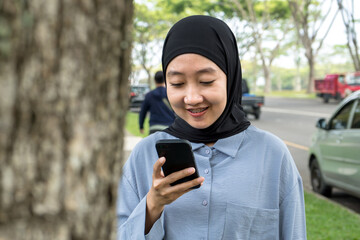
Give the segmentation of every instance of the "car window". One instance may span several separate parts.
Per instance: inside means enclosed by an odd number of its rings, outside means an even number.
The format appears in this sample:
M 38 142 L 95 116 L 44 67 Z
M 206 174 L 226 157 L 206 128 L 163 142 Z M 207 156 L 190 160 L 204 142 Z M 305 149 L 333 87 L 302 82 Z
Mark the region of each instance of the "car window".
M 340 83 L 344 83 L 344 76 L 342 75 L 341 74 L 338 78 L 338 80 Z
M 350 74 L 349 73 L 347 80 L 347 84 L 352 85 L 359 85 L 360 83 L 360 75 Z
M 353 129 L 360 129 L 360 102 L 358 99 L 358 103 L 355 110 L 353 119 L 351 127 Z
M 143 94 L 147 93 L 150 89 L 149 87 L 143 86 L 131 86 L 131 92 L 134 92 L 136 95 Z
M 348 121 L 349 117 L 354 101 L 352 101 L 343 107 L 337 114 L 330 122 L 329 130 L 330 129 L 345 129 L 347 126 Z

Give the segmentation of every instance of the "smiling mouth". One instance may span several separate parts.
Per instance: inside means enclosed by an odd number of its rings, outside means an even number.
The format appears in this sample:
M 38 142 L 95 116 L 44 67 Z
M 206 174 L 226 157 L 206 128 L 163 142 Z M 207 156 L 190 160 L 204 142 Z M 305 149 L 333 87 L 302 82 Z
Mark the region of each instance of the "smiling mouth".
M 189 112 L 195 114 L 201 113 L 208 109 L 208 107 L 204 107 L 206 108 L 191 109 L 188 109 Z

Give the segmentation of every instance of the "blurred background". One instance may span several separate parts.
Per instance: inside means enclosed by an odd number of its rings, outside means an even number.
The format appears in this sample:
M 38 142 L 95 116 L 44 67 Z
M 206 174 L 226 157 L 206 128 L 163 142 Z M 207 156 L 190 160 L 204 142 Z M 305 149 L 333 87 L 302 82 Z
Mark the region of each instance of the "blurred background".
M 54 0 L 0 0 L 0 240 L 49 240 L 116 239 L 116 210 L 117 188 L 122 166 L 133 146 L 146 135 L 139 133 L 138 112 L 145 94 L 154 88 L 153 77 L 156 71 L 161 70 L 161 56 L 163 41 L 170 27 L 183 17 L 198 14 L 210 15 L 221 19 L 229 25 L 237 39 L 243 74 L 249 89 L 243 96 L 243 106 L 252 124 L 277 135 L 286 143 L 293 156 L 304 182 L 308 233 L 308 239 L 360 239 L 360 151 L 360 130 L 351 128 L 359 113 L 360 99 L 350 94 L 360 88 L 360 65 L 358 43 L 360 27 L 360 2 L 353 0 L 160 0 L 114 0 L 100 1 L 80 0 L 76 1 Z M 346 156 L 336 156 L 340 165 L 333 168 L 339 179 L 352 180 L 351 189 L 326 185 L 331 193 L 313 189 L 323 178 L 322 160 L 313 150 L 321 136 L 331 136 L 334 131 L 328 127 L 344 108 L 349 110 L 342 120 L 347 122 L 344 130 L 355 134 L 345 148 L 331 153 L 352 153 Z M 317 169 L 309 168 L 314 158 L 321 164 Z M 329 145 L 339 147 L 337 138 Z
M 272 91 L 291 90 L 299 91 L 304 90 L 308 93 L 314 92 L 313 79 L 322 78 L 327 74 L 360 71 L 357 37 L 360 28 L 358 20 L 360 13 L 356 10 L 359 3 L 355 1 L 289 1 L 217 0 L 190 1 L 170 0 L 147 1 L 137 0 L 135 4 L 134 27 L 134 47 L 132 53 L 132 71 L 130 79 L 132 84 L 151 82 L 151 77 L 156 70 L 161 68 L 161 56 L 162 42 L 170 26 L 178 20 L 188 15 L 203 14 L 214 16 L 220 18 L 229 24 L 237 39 L 239 47 L 239 53 L 243 68 L 243 76 L 247 79 L 252 91 L 268 93 Z

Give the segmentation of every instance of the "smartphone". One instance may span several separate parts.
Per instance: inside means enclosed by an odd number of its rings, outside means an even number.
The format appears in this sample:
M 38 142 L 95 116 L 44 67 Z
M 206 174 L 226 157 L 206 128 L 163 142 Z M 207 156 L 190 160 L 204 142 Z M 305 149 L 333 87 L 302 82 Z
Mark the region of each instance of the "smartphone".
M 156 143 L 156 148 L 159 158 L 164 157 L 167 159 L 162 167 L 165 176 L 166 176 L 174 172 L 190 167 L 195 167 L 195 172 L 191 175 L 186 177 L 178 180 L 171 184 L 173 186 L 177 184 L 189 181 L 198 178 L 199 176 L 191 146 L 190 142 L 186 140 L 180 139 L 165 139 L 163 140 L 158 140 Z M 191 188 L 195 189 L 200 187 L 200 185 L 195 186 Z

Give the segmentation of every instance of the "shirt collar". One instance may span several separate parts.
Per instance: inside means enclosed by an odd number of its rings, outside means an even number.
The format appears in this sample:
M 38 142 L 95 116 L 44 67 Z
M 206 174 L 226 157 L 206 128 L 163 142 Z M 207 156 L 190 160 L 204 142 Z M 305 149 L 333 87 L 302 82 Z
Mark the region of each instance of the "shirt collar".
M 202 143 L 195 143 L 191 142 L 192 147 L 192 151 L 194 151 L 200 148 L 206 144 Z
M 244 131 L 242 132 L 234 135 L 227 138 L 217 140 L 213 147 L 214 148 L 221 152 L 230 156 L 234 158 L 235 157 L 240 146 L 244 138 Z M 206 144 L 200 143 L 191 143 L 192 147 L 193 152 L 194 151 L 200 148 Z

